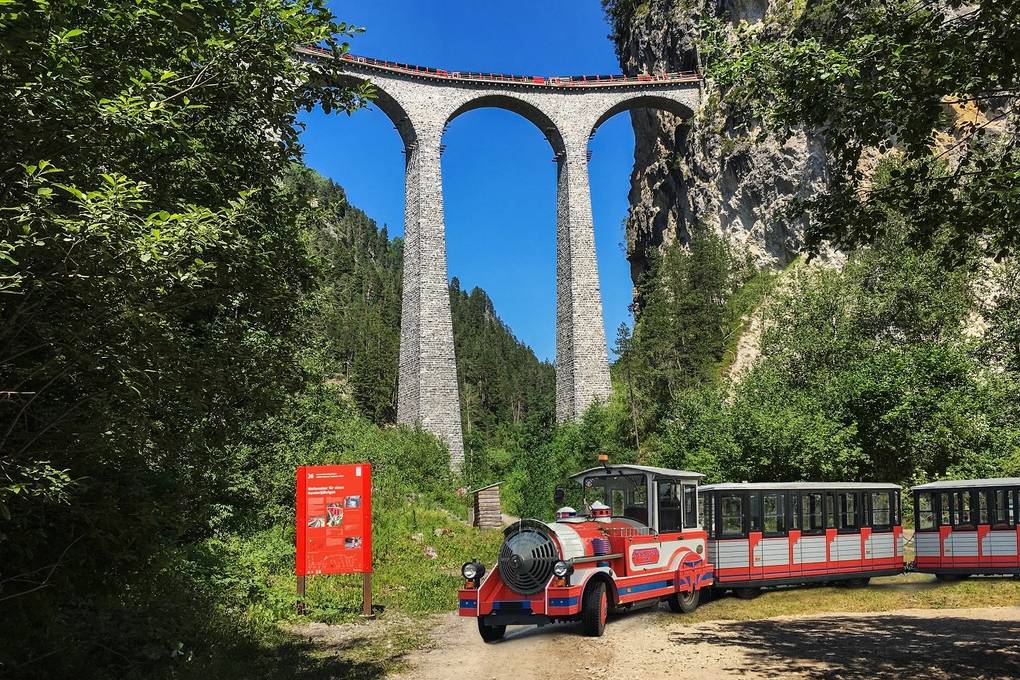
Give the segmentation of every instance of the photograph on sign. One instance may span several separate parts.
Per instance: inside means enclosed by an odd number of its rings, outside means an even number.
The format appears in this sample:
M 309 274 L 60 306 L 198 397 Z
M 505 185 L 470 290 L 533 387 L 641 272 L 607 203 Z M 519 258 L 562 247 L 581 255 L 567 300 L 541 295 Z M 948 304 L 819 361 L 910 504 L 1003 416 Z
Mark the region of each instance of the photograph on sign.
M 341 526 L 344 513 L 342 503 L 331 503 L 327 505 L 327 526 L 332 527 L 336 527 Z

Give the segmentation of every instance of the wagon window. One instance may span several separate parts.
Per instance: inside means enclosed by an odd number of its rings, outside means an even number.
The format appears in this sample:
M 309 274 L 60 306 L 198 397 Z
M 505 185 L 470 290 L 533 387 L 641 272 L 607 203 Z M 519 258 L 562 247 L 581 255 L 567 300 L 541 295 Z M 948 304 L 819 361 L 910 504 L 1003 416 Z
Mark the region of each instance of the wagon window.
M 952 495 L 948 493 L 942 493 L 940 496 L 941 520 L 941 525 L 946 526 L 950 525 L 952 522 Z
M 920 493 L 917 497 L 917 528 L 920 530 L 933 530 L 935 527 L 935 515 L 933 505 L 933 497 L 931 493 Z
M 996 524 L 1014 525 L 1014 517 L 1014 495 L 1011 489 L 998 489 L 993 492 L 994 496 L 993 508 L 994 520 Z
M 973 520 L 971 510 L 971 494 L 968 489 L 963 491 L 958 491 L 954 493 L 955 505 L 955 519 L 957 525 L 971 525 Z
M 879 492 L 871 494 L 872 519 L 871 523 L 873 527 L 878 527 L 887 528 L 891 526 L 892 512 L 891 495 L 887 492 Z
M 698 510 L 698 515 L 701 519 L 704 527 L 709 536 L 713 536 L 712 525 L 712 517 L 710 501 L 710 496 L 707 494 L 699 494 L 697 502 Z
M 743 536 L 743 531 L 744 512 L 743 503 L 743 497 L 735 495 L 724 495 L 720 497 L 721 533 L 722 537 Z
M 826 493 L 825 504 L 825 509 L 826 521 L 825 526 L 828 528 L 836 528 L 836 493 L 831 492 Z
M 763 531 L 768 534 L 774 534 L 785 533 L 786 529 L 785 524 L 785 499 L 784 494 L 766 494 L 762 496 L 763 508 Z
M 988 492 L 984 490 L 980 490 L 977 492 L 978 502 L 977 514 L 979 524 L 989 524 Z
M 696 500 L 697 496 L 696 491 L 696 486 L 686 484 L 682 486 L 683 491 L 684 513 L 684 528 L 696 528 L 698 525 L 698 510 Z
M 803 527 L 805 531 L 817 532 L 821 532 L 825 530 L 823 505 L 823 493 L 811 493 L 804 495 L 802 508 L 804 517 Z
M 795 492 L 788 495 L 789 501 L 790 511 L 789 515 L 790 519 L 790 530 L 800 530 L 802 526 L 801 521 L 801 495 Z
M 839 529 L 852 530 L 857 528 L 857 494 L 850 492 L 845 492 L 838 495 L 839 503 Z
M 757 532 L 761 531 L 761 516 L 760 495 L 757 493 L 750 493 L 748 497 L 749 505 L 749 531 L 753 532 Z

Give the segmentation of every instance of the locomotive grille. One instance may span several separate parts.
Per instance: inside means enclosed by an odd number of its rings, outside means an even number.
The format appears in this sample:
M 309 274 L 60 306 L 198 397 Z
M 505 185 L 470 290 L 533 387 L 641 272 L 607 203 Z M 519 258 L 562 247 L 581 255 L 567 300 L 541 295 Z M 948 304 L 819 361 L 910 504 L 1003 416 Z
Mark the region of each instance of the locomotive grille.
M 553 565 L 559 558 L 558 550 L 552 539 L 545 533 L 531 528 L 524 528 L 506 538 L 500 550 L 498 562 L 501 577 L 505 584 L 518 594 L 529 595 L 540 592 L 552 576 Z

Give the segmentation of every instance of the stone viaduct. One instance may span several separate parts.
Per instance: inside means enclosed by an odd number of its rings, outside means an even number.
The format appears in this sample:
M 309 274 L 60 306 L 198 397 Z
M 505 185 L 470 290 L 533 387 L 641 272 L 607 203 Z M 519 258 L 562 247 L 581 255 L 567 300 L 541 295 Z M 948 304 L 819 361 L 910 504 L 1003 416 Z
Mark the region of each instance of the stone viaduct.
M 449 444 L 452 468 L 460 469 L 464 456 L 447 273 L 441 164 L 442 136 L 450 122 L 465 112 L 488 106 L 511 110 L 535 124 L 549 142 L 557 165 L 556 405 L 558 422 L 577 418 L 593 402 L 608 398 L 611 388 L 595 247 L 588 173 L 588 142 L 602 123 L 618 113 L 637 108 L 655 108 L 690 118 L 700 99 L 700 78 L 693 73 L 655 76 L 583 76 L 552 78 L 446 71 L 343 54 L 344 71 L 352 82 L 369 82 L 376 91 L 375 104 L 389 117 L 406 147 L 403 286 L 398 386 L 398 422 L 420 425 Z M 297 50 L 307 60 L 334 59 L 329 51 L 311 47 Z

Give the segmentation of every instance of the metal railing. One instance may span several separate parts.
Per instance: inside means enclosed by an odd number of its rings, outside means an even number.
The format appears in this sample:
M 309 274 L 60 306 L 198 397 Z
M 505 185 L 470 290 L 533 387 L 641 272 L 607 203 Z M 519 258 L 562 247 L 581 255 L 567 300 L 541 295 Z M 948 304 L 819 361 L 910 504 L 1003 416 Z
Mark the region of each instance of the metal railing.
M 617 75 L 586 75 L 553 77 L 517 75 L 463 71 L 453 71 L 375 59 L 351 54 L 342 54 L 342 60 L 398 73 L 444 79 L 548 87 L 609 87 L 625 85 L 685 83 L 696 82 L 702 78 L 695 72 L 678 72 L 662 74 L 643 74 L 635 76 Z M 315 46 L 297 48 L 299 52 L 316 56 L 333 58 L 332 51 Z

